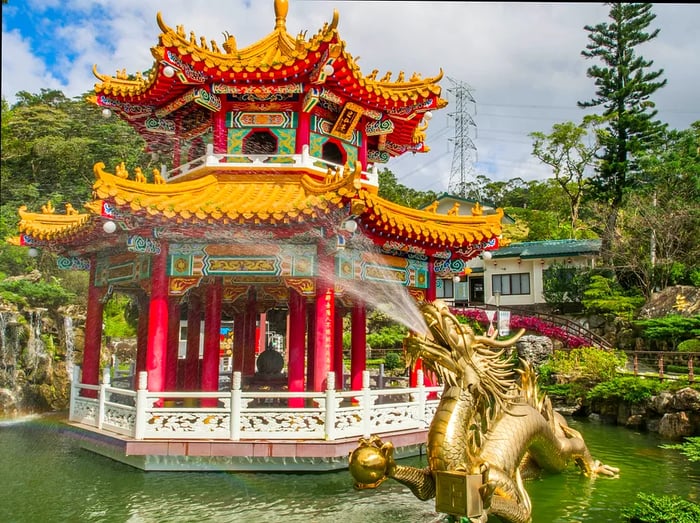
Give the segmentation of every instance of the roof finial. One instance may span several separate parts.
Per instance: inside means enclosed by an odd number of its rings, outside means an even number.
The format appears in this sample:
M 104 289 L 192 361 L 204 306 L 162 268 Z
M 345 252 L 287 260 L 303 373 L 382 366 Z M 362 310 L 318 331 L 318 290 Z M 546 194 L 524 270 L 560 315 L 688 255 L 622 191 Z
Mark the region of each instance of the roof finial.
M 288 0 L 275 0 L 274 5 L 275 12 L 276 18 L 276 22 L 275 29 L 285 30 L 286 26 L 286 17 L 288 13 Z

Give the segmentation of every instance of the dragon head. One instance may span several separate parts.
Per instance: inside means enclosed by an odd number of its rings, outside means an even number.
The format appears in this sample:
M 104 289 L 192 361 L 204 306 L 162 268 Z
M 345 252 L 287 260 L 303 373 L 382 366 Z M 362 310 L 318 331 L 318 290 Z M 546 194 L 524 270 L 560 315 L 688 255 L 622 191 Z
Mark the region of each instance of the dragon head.
M 423 335 L 412 333 L 405 339 L 406 361 L 412 368 L 419 358 L 423 363 L 424 367 L 436 374 L 447 385 L 473 388 L 482 386 L 498 396 L 505 395 L 512 384 L 514 379 L 512 364 L 503 357 L 504 350 L 514 344 L 524 332 L 523 330 L 507 340 L 497 340 L 495 336 L 488 337 L 475 334 L 469 325 L 460 322 L 445 303 L 440 300 L 421 304 L 420 309 L 427 326 L 427 332 Z

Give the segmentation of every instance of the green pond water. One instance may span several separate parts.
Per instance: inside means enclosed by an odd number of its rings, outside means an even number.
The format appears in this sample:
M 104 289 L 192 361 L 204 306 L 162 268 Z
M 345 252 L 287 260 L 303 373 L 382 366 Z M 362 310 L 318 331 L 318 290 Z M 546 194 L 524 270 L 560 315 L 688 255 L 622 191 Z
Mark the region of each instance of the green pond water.
M 0 422 L 0 523 L 100 522 L 135 523 L 244 522 L 355 523 L 434 522 L 441 519 L 434 511 L 433 501 L 420 502 L 404 487 L 389 479 L 376 490 L 355 491 L 348 471 L 312 474 L 195 472 L 143 472 L 80 449 L 75 435 L 55 416 Z M 563 473 L 525 482 L 533 503 L 533 523 L 622 522 L 621 509 L 635 501 L 637 493 L 675 494 L 696 502 L 700 502 L 700 464 L 690 462 L 677 451 L 658 448 L 663 442 L 648 434 L 590 422 L 571 421 L 572 426 L 583 433 L 594 456 L 604 462 L 621 468 L 620 478 L 588 480 L 573 465 Z M 425 466 L 424 460 L 418 457 L 401 463 Z

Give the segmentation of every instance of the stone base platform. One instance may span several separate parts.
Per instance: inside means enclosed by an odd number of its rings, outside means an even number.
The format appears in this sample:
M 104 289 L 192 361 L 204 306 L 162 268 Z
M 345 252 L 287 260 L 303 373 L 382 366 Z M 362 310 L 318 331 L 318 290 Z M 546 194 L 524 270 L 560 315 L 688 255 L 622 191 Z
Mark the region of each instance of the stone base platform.
M 79 423 L 67 422 L 66 431 L 79 440 L 81 448 L 145 471 L 194 471 L 271 472 L 317 472 L 347 469 L 349 454 L 358 446 L 358 439 L 342 439 L 331 441 L 301 440 L 256 440 L 234 441 L 210 440 L 138 440 L 102 431 Z M 427 440 L 427 429 L 413 431 L 389 432 L 380 435 L 383 441 L 392 442 L 395 448 L 395 457 L 399 459 L 424 454 Z

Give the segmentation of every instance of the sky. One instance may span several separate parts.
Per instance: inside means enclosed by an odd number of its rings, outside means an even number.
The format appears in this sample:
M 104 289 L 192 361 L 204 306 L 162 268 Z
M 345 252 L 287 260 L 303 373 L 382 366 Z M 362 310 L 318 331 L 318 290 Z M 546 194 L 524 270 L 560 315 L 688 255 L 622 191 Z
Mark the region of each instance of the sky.
M 392 1 L 290 0 L 286 29 L 293 36 L 306 29 L 311 36 L 332 19 L 334 8 L 339 12 L 338 33 L 366 76 L 374 69 L 393 72 L 393 79 L 402 69 L 408 78 L 415 70 L 425 78 L 443 72 L 442 97 L 448 100 L 448 107 L 434 112 L 425 140 L 431 152 L 393 158 L 387 165 L 402 184 L 423 191 L 445 192 L 463 176 L 468 183 L 480 174 L 498 182 L 519 177 L 527 181 L 551 178 L 551 171 L 532 156 L 531 132 L 551 132 L 553 124 L 569 121 L 579 123 L 586 113 L 576 102 L 593 99 L 595 86 L 585 70 L 598 62 L 584 58 L 581 53 L 589 41 L 584 26 L 608 21 L 608 6 L 596 3 L 579 3 Z M 222 43 L 224 31 L 234 35 L 241 49 L 270 34 L 276 24 L 272 0 L 11 0 L 2 7 L 2 96 L 12 105 L 18 91 L 40 92 L 41 88 L 59 89 L 70 98 L 91 91 L 96 81 L 91 69 L 96 65 L 100 73 L 113 75 L 119 68 L 131 74 L 151 68 L 154 60 L 149 49 L 158 43 L 157 11 L 171 28 L 182 23 L 187 31 Z M 653 95 L 659 118 L 673 129 L 686 129 L 700 117 L 700 4 L 654 4 L 652 11 L 656 16 L 648 30 L 660 29 L 659 36 L 635 49 L 645 59 L 655 61 L 650 70 L 663 69 L 668 85 Z M 455 153 L 456 87 L 466 87 L 463 122 L 474 122 L 465 128 L 472 145 L 461 158 Z

